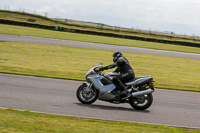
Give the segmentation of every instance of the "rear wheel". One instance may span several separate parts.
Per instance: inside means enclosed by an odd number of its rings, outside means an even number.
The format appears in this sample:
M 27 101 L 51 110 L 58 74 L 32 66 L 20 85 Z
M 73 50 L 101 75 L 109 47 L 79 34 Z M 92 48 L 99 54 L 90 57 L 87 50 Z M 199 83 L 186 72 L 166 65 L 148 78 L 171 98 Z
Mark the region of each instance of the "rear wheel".
M 93 88 L 89 89 L 87 89 L 87 85 L 86 84 L 82 84 L 77 90 L 76 94 L 77 98 L 81 103 L 85 104 L 89 104 L 93 103 L 97 100 L 98 96 L 98 92 L 97 90 Z
M 129 98 L 130 104 L 134 109 L 139 110 L 144 110 L 150 107 L 153 101 L 153 98 L 152 94 L 144 94 L 146 95 L 142 95 L 137 97 L 131 97 L 130 100 Z

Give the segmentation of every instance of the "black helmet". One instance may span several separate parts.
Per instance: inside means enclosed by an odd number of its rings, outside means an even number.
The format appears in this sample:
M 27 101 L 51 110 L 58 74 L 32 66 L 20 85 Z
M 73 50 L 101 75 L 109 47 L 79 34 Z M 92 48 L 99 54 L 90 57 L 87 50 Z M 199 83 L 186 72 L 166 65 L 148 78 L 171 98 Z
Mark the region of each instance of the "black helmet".
M 117 51 L 113 53 L 113 62 L 116 62 L 119 57 L 123 57 L 123 56 L 122 52 L 118 51 Z

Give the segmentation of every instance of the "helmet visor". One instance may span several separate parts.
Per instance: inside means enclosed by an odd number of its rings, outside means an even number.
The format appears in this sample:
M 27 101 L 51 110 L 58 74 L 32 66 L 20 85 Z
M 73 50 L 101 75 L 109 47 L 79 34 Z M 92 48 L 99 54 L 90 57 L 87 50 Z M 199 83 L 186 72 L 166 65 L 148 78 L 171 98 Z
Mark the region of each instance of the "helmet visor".
M 118 58 L 119 57 L 113 57 L 113 62 L 116 62 Z

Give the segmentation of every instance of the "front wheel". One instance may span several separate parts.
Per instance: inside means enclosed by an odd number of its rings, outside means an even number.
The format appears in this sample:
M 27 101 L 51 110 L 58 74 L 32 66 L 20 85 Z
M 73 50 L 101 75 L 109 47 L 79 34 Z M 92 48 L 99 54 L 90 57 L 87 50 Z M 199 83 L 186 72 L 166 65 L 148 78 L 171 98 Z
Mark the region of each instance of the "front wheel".
M 144 94 L 146 95 L 142 95 L 137 97 L 131 97 L 130 100 L 129 98 L 130 104 L 134 109 L 139 110 L 144 110 L 150 107 L 153 101 L 153 98 L 152 94 Z
M 92 87 L 89 89 L 88 89 L 86 84 L 82 84 L 77 90 L 76 94 L 77 98 L 81 103 L 85 104 L 89 104 L 93 103 L 97 100 L 98 96 L 98 91 Z

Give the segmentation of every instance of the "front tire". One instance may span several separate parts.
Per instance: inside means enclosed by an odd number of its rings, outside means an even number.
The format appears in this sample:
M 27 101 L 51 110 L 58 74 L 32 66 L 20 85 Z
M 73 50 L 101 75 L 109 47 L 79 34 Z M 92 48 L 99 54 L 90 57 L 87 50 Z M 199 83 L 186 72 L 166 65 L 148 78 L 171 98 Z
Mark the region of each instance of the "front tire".
M 81 103 L 85 104 L 89 104 L 93 103 L 97 100 L 98 96 L 98 91 L 92 87 L 89 92 L 88 90 L 87 92 L 87 85 L 86 84 L 82 84 L 77 90 L 76 94 L 77 98 Z
M 130 104 L 134 109 L 139 110 L 144 110 L 148 108 L 152 105 L 153 99 L 153 98 L 152 94 L 146 94 L 141 96 L 135 97 L 131 97 L 129 100 Z

